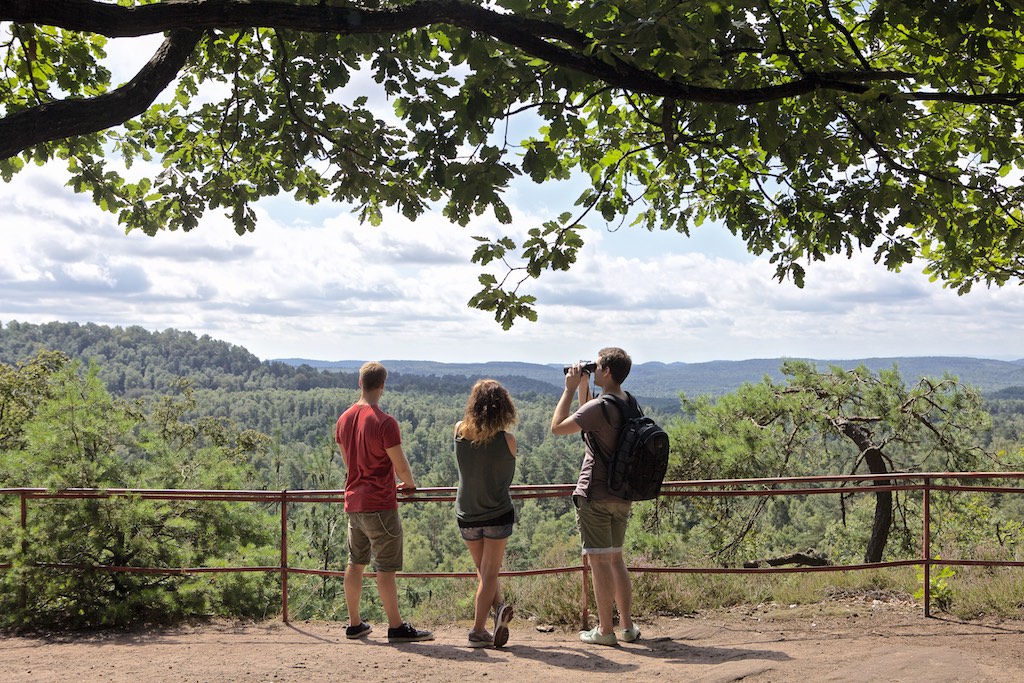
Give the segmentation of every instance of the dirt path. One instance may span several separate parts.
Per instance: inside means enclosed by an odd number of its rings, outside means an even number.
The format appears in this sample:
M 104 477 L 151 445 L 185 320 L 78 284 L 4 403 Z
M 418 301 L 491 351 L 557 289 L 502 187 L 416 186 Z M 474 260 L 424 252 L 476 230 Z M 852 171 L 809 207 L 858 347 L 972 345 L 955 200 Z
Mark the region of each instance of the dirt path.
M 1024 680 L 1024 621 L 988 623 L 924 617 L 920 606 L 852 601 L 794 608 L 782 606 L 743 609 L 642 623 L 643 640 L 613 648 L 582 645 L 573 631 L 542 632 L 525 620 L 513 621 L 510 644 L 502 650 L 465 648 L 465 626 L 455 625 L 435 628 L 435 642 L 389 646 L 380 626 L 365 641 L 346 641 L 343 624 L 330 622 L 232 624 L 62 637 L 0 637 L 0 681 L 106 682 L 195 681 L 215 683 L 234 681 L 351 681 L 368 682 L 405 680 L 463 683 L 482 681 L 533 683 L 573 680 L 601 681 L 624 680 L 717 682 L 828 681 L 832 682 L 903 681 L 1008 683 Z

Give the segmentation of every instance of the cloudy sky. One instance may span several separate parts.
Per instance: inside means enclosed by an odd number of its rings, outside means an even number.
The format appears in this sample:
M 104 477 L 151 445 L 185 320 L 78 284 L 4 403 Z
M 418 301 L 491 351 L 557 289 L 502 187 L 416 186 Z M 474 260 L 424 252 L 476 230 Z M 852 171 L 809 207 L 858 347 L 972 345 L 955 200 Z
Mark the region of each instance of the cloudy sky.
M 470 263 L 476 234 L 523 233 L 571 207 L 577 189 L 522 182 L 506 195 L 515 216 L 511 229 L 485 215 L 467 229 L 448 224 L 438 211 L 413 222 L 391 213 L 379 228 L 359 224 L 347 207 L 330 203 L 311 208 L 280 197 L 260 205 L 257 232 L 239 237 L 221 214 L 211 214 L 191 233 L 169 232 L 153 237 L 125 233 L 114 218 L 65 186 L 66 172 L 56 165 L 28 168 L 0 189 L 0 323 L 66 321 L 193 331 L 245 347 L 261 358 L 364 359 L 424 359 L 450 362 L 504 360 L 556 363 L 591 357 L 602 345 L 622 346 L 638 361 L 694 362 L 787 356 L 826 359 L 932 355 L 1024 359 L 1024 288 L 1015 285 L 958 296 L 912 269 L 895 275 L 872 263 L 869 254 L 809 266 L 805 289 L 772 280 L 773 266 L 746 253 L 740 242 L 712 224 L 700 228 L 693 238 L 594 225 L 572 272 L 547 274 L 529 287 L 538 299 L 539 322 L 521 321 L 505 333 L 488 313 L 467 308 L 481 270 Z
M 711 226 L 693 238 L 597 228 L 587 235 L 588 244 L 572 272 L 546 275 L 532 288 L 538 298 L 539 322 L 522 321 L 505 333 L 489 314 L 466 307 L 480 271 L 470 263 L 474 234 L 492 234 L 501 228 L 487 216 L 466 230 L 450 225 L 436 212 L 412 223 L 392 214 L 379 228 L 359 224 L 344 206 L 326 205 L 309 210 L 282 198 L 262 205 L 257 232 L 239 238 L 224 217 L 212 214 L 192 233 L 170 232 L 153 237 L 123 231 L 115 219 L 64 187 L 65 173 L 57 166 L 30 169 L 0 188 L 0 322 L 72 321 L 189 330 L 244 346 L 261 358 L 487 360 L 560 362 L 592 356 L 601 345 L 621 345 L 639 361 L 689 362 L 786 356 L 839 359 L 879 356 L 958 355 L 1007 359 L 1023 358 L 1024 289 L 1015 286 L 958 296 L 914 272 L 891 274 L 873 264 L 868 256 L 811 265 L 805 289 L 775 282 L 768 261 L 751 257 L 726 233 Z M 516 234 L 561 210 L 552 194 L 523 185 L 512 196 Z

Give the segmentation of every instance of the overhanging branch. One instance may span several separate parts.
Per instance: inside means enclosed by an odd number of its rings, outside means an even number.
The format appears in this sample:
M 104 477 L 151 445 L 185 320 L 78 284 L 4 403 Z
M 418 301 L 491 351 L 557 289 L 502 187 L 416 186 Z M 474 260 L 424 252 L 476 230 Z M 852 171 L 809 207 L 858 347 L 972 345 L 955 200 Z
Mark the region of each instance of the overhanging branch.
M 121 124 L 144 111 L 174 78 L 204 31 L 268 28 L 334 33 L 338 35 L 397 34 L 434 25 L 459 27 L 496 40 L 547 63 L 575 70 L 613 88 L 683 101 L 740 106 L 798 97 L 819 91 L 865 94 L 877 81 L 906 82 L 911 75 L 897 71 L 876 70 L 821 72 L 809 71 L 792 80 L 754 88 L 707 87 L 684 83 L 672 74 L 665 75 L 638 68 L 621 59 L 609 59 L 599 51 L 589 52 L 593 37 L 554 21 L 505 13 L 460 0 L 420 0 L 388 10 L 366 10 L 325 3 L 298 5 L 277 0 L 181 0 L 126 7 L 97 0 L 0 0 L 0 21 L 41 24 L 116 38 L 159 34 L 170 31 L 171 35 L 148 65 L 129 84 L 103 96 L 48 103 L 9 115 L 0 122 L 0 158 L 7 158 L 40 143 L 93 132 Z M 1024 103 L 1024 93 L 949 93 L 932 91 L 891 95 L 911 100 L 941 100 L 980 105 L 1013 106 Z
M 399 33 L 436 24 L 455 26 L 486 35 L 550 63 L 574 69 L 628 91 L 692 101 L 738 105 L 760 103 L 827 89 L 861 94 L 869 88 L 847 72 L 836 77 L 826 73 L 810 73 L 798 79 L 769 86 L 741 89 L 695 86 L 638 69 L 621 60 L 611 63 L 583 51 L 593 40 L 585 34 L 552 21 L 501 13 L 459 0 L 422 0 L 390 10 L 361 10 L 324 4 L 298 5 L 270 0 L 196 0 L 124 7 L 91 0 L 0 0 L 0 20 L 38 23 L 115 38 L 151 35 L 171 30 L 237 30 L 260 27 L 352 35 L 376 33 Z M 890 79 L 905 79 L 905 74 L 891 73 Z M 872 72 L 870 80 L 879 80 L 879 72 Z
M 0 158 L 8 158 L 35 145 L 50 141 L 98 132 L 121 124 L 143 113 L 168 86 L 180 71 L 203 35 L 203 30 L 176 30 L 169 35 L 151 59 L 130 82 L 108 93 L 87 99 L 71 99 L 49 102 L 14 113 L 0 119 Z

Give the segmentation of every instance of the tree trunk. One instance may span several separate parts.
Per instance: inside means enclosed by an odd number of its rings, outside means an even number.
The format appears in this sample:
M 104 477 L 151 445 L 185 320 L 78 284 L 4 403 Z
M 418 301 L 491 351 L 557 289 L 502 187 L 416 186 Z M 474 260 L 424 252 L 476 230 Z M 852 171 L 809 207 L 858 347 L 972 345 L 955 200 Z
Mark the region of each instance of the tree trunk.
M 875 494 L 875 508 L 871 534 L 866 548 L 864 561 L 868 563 L 881 562 L 891 527 L 893 512 L 893 497 L 891 491 L 880 491 Z M 872 441 L 870 431 L 860 425 L 849 422 L 842 422 L 837 425 L 845 436 L 851 439 L 861 451 L 871 474 L 886 474 L 888 471 L 883 453 Z M 886 486 L 892 483 L 887 479 L 877 479 L 873 481 L 873 486 Z
M 875 509 L 871 533 L 866 550 L 864 559 L 865 563 L 881 562 L 891 527 L 893 512 L 892 502 L 893 498 L 891 491 L 880 491 L 875 494 Z M 865 460 L 872 473 L 882 474 L 888 471 L 880 450 L 876 448 L 869 448 L 864 454 Z M 885 486 L 890 484 L 891 480 L 874 480 L 873 486 Z

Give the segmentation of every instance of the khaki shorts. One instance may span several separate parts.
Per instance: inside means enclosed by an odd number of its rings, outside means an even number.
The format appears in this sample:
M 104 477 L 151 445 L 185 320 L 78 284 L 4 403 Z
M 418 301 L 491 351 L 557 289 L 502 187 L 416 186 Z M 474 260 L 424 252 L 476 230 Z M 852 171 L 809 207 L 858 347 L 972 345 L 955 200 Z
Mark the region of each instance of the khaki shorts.
M 622 551 L 631 508 L 631 502 L 615 500 L 592 501 L 580 496 L 574 496 L 573 500 L 576 507 L 578 524 L 581 534 L 583 554 L 598 554 Z
M 401 520 L 398 510 L 386 511 L 348 513 L 348 533 L 349 563 L 356 565 L 369 565 L 372 557 L 374 570 L 381 572 L 397 572 L 403 568 L 403 536 Z

